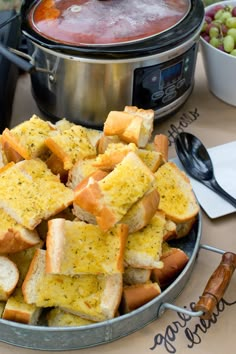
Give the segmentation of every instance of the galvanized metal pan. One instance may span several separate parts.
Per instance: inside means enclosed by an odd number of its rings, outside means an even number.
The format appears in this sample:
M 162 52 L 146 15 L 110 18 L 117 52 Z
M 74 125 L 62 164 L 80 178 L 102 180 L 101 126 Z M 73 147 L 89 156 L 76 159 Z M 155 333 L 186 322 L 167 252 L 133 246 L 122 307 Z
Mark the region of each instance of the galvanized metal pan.
M 186 313 L 186 309 L 178 308 L 171 304 L 184 288 L 191 274 L 200 248 L 211 248 L 209 247 L 200 245 L 202 222 L 201 214 L 199 214 L 198 219 L 188 236 L 172 244 L 176 247 L 179 247 L 187 253 L 189 257 L 189 262 L 175 281 L 156 298 L 138 309 L 114 319 L 86 326 L 78 327 L 54 327 L 26 325 L 0 319 L 0 341 L 17 346 L 31 349 L 56 351 L 75 350 L 96 346 L 114 341 L 137 331 L 156 319 L 163 314 L 165 308 L 173 308 Z M 193 316 L 210 316 L 213 307 L 207 308 L 212 289 L 209 290 L 209 283 L 213 289 L 215 285 L 215 279 L 217 278 L 217 285 L 225 285 L 226 281 L 214 273 L 212 277 L 209 281 L 202 299 L 207 299 L 207 305 L 199 302 L 196 306 L 196 312 L 187 312 Z M 228 253 L 232 256 L 227 267 L 232 270 L 226 280 L 229 280 L 236 266 L 236 254 Z M 221 286 L 221 292 L 212 294 L 212 298 L 223 297 L 223 290 Z M 213 249 L 209 249 L 221 253 L 221 250 Z M 218 267 L 225 267 L 225 262 Z

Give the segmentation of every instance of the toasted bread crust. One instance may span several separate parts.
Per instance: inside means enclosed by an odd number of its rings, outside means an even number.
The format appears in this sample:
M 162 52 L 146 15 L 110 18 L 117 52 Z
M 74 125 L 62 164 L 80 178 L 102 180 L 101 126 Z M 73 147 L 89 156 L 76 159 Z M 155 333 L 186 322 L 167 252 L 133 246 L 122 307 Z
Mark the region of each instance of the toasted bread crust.
M 147 110 L 139 109 L 134 106 L 126 106 L 124 111 L 111 111 L 108 115 L 104 124 L 104 134 L 110 136 L 116 135 L 122 140 L 129 143 L 131 142 L 135 143 L 139 147 L 145 147 L 151 135 L 153 128 L 154 114 L 154 110 Z
M 4 319 L 10 321 L 12 321 L 25 324 L 36 324 L 35 321 L 32 321 L 32 317 L 35 317 L 35 313 L 32 314 L 31 312 L 23 311 L 19 309 L 12 308 L 12 309 L 5 307 L 2 317 Z M 41 311 L 41 309 L 37 308 L 34 310 L 37 311 L 39 314 Z M 39 317 L 37 316 L 36 316 L 37 318 Z
M 132 206 L 121 220 L 121 223 L 126 223 L 129 227 L 129 233 L 133 233 L 143 228 L 150 222 L 152 218 L 155 214 L 158 208 L 160 198 L 159 194 L 156 189 L 150 191 L 150 192 L 146 194 Z
M 64 254 L 64 246 L 65 242 L 64 235 L 64 229 L 65 219 L 59 218 L 61 219 L 57 219 L 49 220 L 48 223 L 48 229 L 46 241 L 46 249 L 47 247 L 46 256 L 46 268 L 45 266 L 46 273 L 60 273 L 60 264 Z M 56 238 L 54 238 L 55 233 L 56 234 Z
M 41 268 L 43 264 L 42 265 L 41 250 L 37 248 L 32 259 L 26 275 L 22 284 L 22 292 L 24 299 L 25 302 L 29 304 L 35 303 L 37 297 L 35 291 L 36 291 L 35 286 L 35 282 L 38 278 L 40 275 L 40 268 Z
M 166 135 L 162 134 L 156 134 L 154 138 L 154 144 L 156 151 L 160 152 L 167 163 L 168 159 L 168 147 L 169 143 L 168 138 Z
M 66 182 L 67 180 L 68 175 L 68 171 L 64 169 L 64 166 L 62 161 L 59 157 L 52 153 L 48 159 L 47 159 L 46 163 L 49 169 L 56 175 L 60 175 L 60 177 L 61 181 Z
M 17 162 L 23 159 L 30 159 L 30 155 L 26 148 L 25 147 L 20 145 L 18 140 L 11 132 L 8 128 L 5 128 L 5 129 L 2 136 L 2 141 L 3 149 L 6 155 L 8 160 L 11 161 Z
M 97 182 L 101 180 L 106 177 L 108 173 L 104 171 L 100 170 L 98 170 L 93 173 L 82 180 L 77 186 L 74 190 L 74 203 L 78 205 L 83 209 L 87 211 L 96 216 L 100 209 L 100 205 L 99 203 L 102 196 L 99 186 Z
M 1 273 L 0 282 L 0 301 L 6 301 L 13 292 L 17 285 L 17 283 L 19 279 L 19 272 L 17 267 L 14 262 L 9 259 L 8 257 L 4 256 L 0 256 L 0 275 Z
M 102 312 L 106 317 L 107 318 L 114 318 L 118 310 L 120 303 L 122 295 L 123 285 L 122 279 L 122 275 L 118 273 L 112 276 L 108 276 L 106 284 L 101 300 L 101 306 Z
M 121 305 L 124 313 L 127 313 L 132 311 L 142 306 L 156 297 L 161 294 L 161 289 L 157 283 L 148 283 L 146 284 L 138 284 L 129 286 L 125 286 L 123 290 L 122 305 Z
M 6 140 L 8 139 L 2 136 L 2 147 L 7 160 L 8 161 L 18 162 L 24 159 L 22 155 L 23 154 L 18 153 L 14 148 L 12 148 L 13 143 L 11 144 Z M 26 155 L 27 155 L 27 152 L 26 151 L 22 152 Z M 9 135 L 8 131 L 6 131 L 6 135 Z M 14 141 L 15 145 L 17 144 Z M 8 140 L 11 139 L 10 137 Z
M 42 308 L 38 308 L 33 304 L 30 305 L 25 303 L 23 297 L 20 286 L 19 288 L 18 286 L 17 288 L 7 301 L 3 312 L 2 318 L 9 321 L 14 321 L 19 323 L 30 324 L 36 325 L 38 321 L 40 315 L 42 311 Z
M 186 253 L 182 250 L 178 248 L 170 248 L 168 252 L 164 252 L 161 257 L 161 259 L 163 263 L 163 268 L 161 269 L 153 269 L 151 275 L 152 282 L 153 281 L 158 282 L 161 288 L 166 288 L 169 284 L 173 282 L 183 269 L 187 263 L 189 259 L 189 258 Z
M 51 132 L 55 130 L 54 126 L 48 122 L 43 120 L 34 114 L 30 119 L 23 122 L 10 130 L 7 128 L 3 131 L 2 135 L 3 149 L 7 157 L 8 161 L 12 161 L 17 162 L 22 159 L 28 159 L 40 157 L 44 160 L 48 157 L 49 151 L 45 144 L 45 139 L 50 136 Z
M 54 141 L 53 138 L 48 138 L 47 140 L 46 138 L 46 143 L 49 149 L 54 153 L 57 158 L 55 161 L 57 167 L 58 165 L 58 161 L 56 160 L 59 159 L 61 161 L 63 166 L 63 170 L 67 170 L 72 167 L 72 164 L 70 156 L 68 156 L 62 148 L 61 149 L 57 142 Z M 53 168 L 52 161 L 50 162 L 49 160 L 51 167 L 52 168 Z
M 15 253 L 31 247 L 40 243 L 40 238 L 36 230 L 31 230 L 27 229 L 18 223 L 9 215 L 2 209 L 0 209 L 0 221 L 1 219 L 0 228 L 0 254 L 6 254 Z
M 15 253 L 24 250 L 33 246 L 40 243 L 40 239 L 36 231 L 35 230 L 31 231 L 30 230 L 28 231 L 29 235 L 25 235 L 24 230 L 18 230 L 10 229 L 2 233 L 0 230 L 0 253 Z

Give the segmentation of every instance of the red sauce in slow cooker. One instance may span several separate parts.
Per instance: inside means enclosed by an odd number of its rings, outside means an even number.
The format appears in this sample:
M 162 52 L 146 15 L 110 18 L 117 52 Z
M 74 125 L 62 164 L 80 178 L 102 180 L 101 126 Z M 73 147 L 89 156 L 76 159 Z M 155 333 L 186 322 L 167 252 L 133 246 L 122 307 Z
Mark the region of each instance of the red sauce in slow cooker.
M 30 12 L 28 20 L 32 29 L 44 37 L 56 42 L 73 45 L 105 45 L 119 43 L 124 43 L 147 38 L 160 33 L 174 26 L 183 19 L 189 10 L 189 0 L 109 0 L 105 1 L 91 0 L 40 0 L 33 8 Z

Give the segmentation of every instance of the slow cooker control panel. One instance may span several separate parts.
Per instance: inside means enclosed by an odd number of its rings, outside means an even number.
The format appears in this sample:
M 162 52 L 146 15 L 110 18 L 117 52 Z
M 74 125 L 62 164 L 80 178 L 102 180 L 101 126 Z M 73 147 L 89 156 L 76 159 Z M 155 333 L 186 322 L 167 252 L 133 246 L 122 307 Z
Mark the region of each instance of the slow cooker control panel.
M 195 45 L 180 56 L 160 64 L 135 69 L 134 74 L 133 99 L 132 104 L 146 109 L 158 109 L 167 106 L 176 100 L 182 97 L 187 90 L 193 85 L 194 75 L 194 71 L 196 59 L 197 46 Z

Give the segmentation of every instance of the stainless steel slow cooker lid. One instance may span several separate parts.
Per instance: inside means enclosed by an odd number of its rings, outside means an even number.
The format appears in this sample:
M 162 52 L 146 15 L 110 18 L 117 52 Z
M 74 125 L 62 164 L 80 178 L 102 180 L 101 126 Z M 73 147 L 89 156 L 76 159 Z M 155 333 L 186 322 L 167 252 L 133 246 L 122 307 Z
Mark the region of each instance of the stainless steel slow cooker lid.
M 188 0 L 127 0 L 108 0 L 104 1 L 98 0 L 39 0 L 32 8 L 28 15 L 28 21 L 33 30 L 46 39 L 54 41 L 58 43 L 76 46 L 111 46 L 131 43 L 148 39 L 172 28 L 182 21 L 189 12 L 190 8 L 190 1 Z

